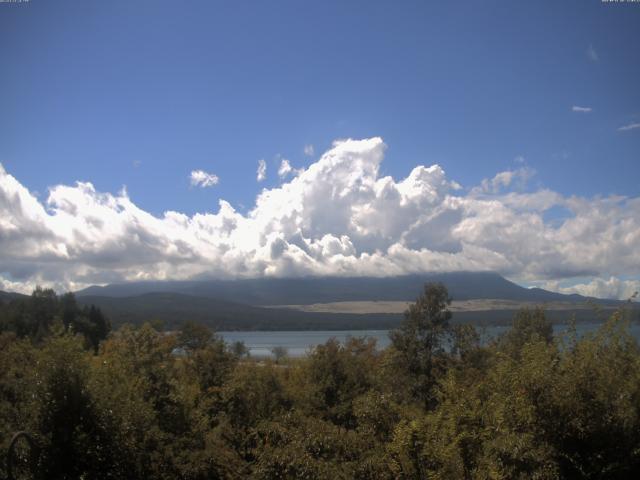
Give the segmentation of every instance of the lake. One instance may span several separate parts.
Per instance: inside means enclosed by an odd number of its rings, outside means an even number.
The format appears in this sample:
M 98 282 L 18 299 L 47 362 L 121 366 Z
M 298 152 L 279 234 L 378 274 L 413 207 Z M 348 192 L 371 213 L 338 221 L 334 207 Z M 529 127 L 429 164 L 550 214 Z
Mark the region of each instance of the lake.
M 249 350 L 251 356 L 262 358 L 272 356 L 271 350 L 275 347 L 285 347 L 289 357 L 301 357 L 306 355 L 311 348 L 324 343 L 331 338 L 335 338 L 342 343 L 351 337 L 364 337 L 376 339 L 378 347 L 382 349 L 391 344 L 388 336 L 389 330 L 351 330 L 347 331 L 269 331 L 217 332 L 228 343 L 242 341 Z M 490 326 L 479 329 L 483 340 L 486 341 L 501 334 L 511 327 L 505 326 Z M 588 324 L 577 324 L 576 329 L 579 336 L 596 330 L 601 324 L 590 323 Z M 640 324 L 635 323 L 630 326 L 630 332 L 640 342 Z M 568 324 L 556 324 L 554 328 L 554 333 L 558 334 L 567 330 Z

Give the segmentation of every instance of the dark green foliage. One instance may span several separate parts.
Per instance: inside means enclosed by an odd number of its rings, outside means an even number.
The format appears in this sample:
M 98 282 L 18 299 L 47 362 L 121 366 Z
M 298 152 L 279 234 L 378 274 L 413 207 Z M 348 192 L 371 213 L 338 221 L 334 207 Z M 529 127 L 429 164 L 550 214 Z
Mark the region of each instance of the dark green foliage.
M 78 307 L 72 294 L 58 297 L 50 291 L 37 290 L 32 297 L 4 304 L 0 311 L 0 446 L 4 451 L 14 431 L 31 431 L 42 450 L 38 467 L 42 478 L 61 479 L 338 479 L 376 480 L 395 479 L 618 479 L 635 478 L 640 468 L 640 348 L 628 332 L 623 313 L 616 314 L 595 333 L 578 339 L 574 332 L 555 339 L 543 310 L 523 310 L 514 317 L 512 329 L 491 344 L 483 344 L 473 325 L 450 325 L 449 296 L 444 286 L 430 283 L 392 336 L 393 346 L 380 352 L 372 342 L 357 337 L 342 344 L 334 339 L 313 349 L 306 358 L 276 362 L 247 359 L 239 346 L 230 348 L 208 328 L 187 322 L 178 333 L 162 332 L 147 323 L 141 327 L 123 326 L 104 339 L 109 325 L 97 309 Z M 0 479 L 6 476 L 5 466 L 0 461 Z
M 407 375 L 411 379 L 410 390 L 413 397 L 418 400 L 423 402 L 426 408 L 431 408 L 434 404 L 433 389 L 445 366 L 445 357 L 444 353 L 445 341 L 450 334 L 450 328 L 449 321 L 452 316 L 448 308 L 451 302 L 446 287 L 438 283 L 425 284 L 423 293 L 411 307 L 405 312 L 405 319 L 399 328 L 390 333 L 393 351 L 393 367 Z
M 498 339 L 498 348 L 512 355 L 518 355 L 522 348 L 525 344 L 540 341 L 551 343 L 553 339 L 553 328 L 551 322 L 547 320 L 544 310 L 540 307 L 532 309 L 521 309 L 515 316 L 510 330 Z
M 302 370 L 302 376 L 304 384 L 302 395 L 302 403 L 317 415 L 338 425 L 350 428 L 355 427 L 356 421 L 354 410 L 354 402 L 357 397 L 367 392 L 373 384 L 373 371 L 377 358 L 374 341 L 368 341 L 358 338 L 352 338 L 343 345 L 335 339 L 331 339 L 323 345 L 319 345 L 311 352 L 307 361 Z
M 234 341 L 230 346 L 230 350 L 235 356 L 239 358 L 244 357 L 248 357 L 250 354 L 249 349 L 248 349 L 243 341 Z
M 287 357 L 288 353 L 286 347 L 281 346 L 277 346 L 273 348 L 272 348 L 271 352 L 275 358 L 277 364 L 283 360 Z
M 178 345 L 183 348 L 193 351 L 205 348 L 215 339 L 213 333 L 210 329 L 203 325 L 188 321 L 182 325 L 178 338 Z
M 208 345 L 193 352 L 185 361 L 185 367 L 194 373 L 200 387 L 204 391 L 221 387 L 228 378 L 232 371 L 237 361 L 237 357 L 227 349 L 223 341 L 216 337 Z
M 35 429 L 42 451 L 39 469 L 45 479 L 76 479 L 89 470 L 93 472 L 94 478 L 112 478 L 126 471 L 113 455 L 117 451 L 113 443 L 112 432 L 103 424 L 88 387 L 90 372 L 90 365 L 80 337 L 62 336 L 50 340 L 38 354 L 38 367 L 35 372 L 34 417 L 37 423 Z
M 65 330 L 83 335 L 87 346 L 93 348 L 97 352 L 100 342 L 106 339 L 111 329 L 110 322 L 103 314 L 100 309 L 92 305 L 80 307 L 73 293 L 67 293 L 59 297 L 53 290 L 37 287 L 30 297 L 18 297 L 5 304 L 0 304 L 0 332 L 5 331 L 13 332 L 20 338 L 27 337 L 36 342 L 41 342 L 51 334 L 58 322 Z
M 50 331 L 55 320 L 59 313 L 59 308 L 58 299 L 54 291 L 50 289 L 42 289 L 38 286 L 30 297 L 14 299 L 5 304 L 0 305 L 2 312 L 0 319 L 0 331 L 13 331 L 19 338 L 28 337 L 36 341 L 40 341 L 50 334 Z
M 366 438 L 356 432 L 310 417 L 306 417 L 299 414 L 292 414 L 281 418 L 274 422 L 265 422 L 257 430 L 257 443 L 255 465 L 253 469 L 253 478 L 260 479 L 344 479 L 379 479 L 390 478 L 388 467 L 384 462 L 380 462 L 373 456 Z

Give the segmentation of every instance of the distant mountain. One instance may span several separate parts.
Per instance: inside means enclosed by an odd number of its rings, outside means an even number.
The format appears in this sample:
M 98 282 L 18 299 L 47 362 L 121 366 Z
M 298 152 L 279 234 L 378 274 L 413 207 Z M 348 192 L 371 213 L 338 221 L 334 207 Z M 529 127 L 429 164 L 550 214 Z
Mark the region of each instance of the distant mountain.
M 78 299 L 80 304 L 98 306 L 108 317 L 116 328 L 124 323 L 139 324 L 149 321 L 160 321 L 164 328 L 168 330 L 178 329 L 184 321 L 193 321 L 207 325 L 217 331 L 258 330 L 286 331 L 291 330 L 374 330 L 396 328 L 401 321 L 404 315 L 391 313 L 361 314 L 307 312 L 282 308 L 263 308 L 206 298 L 172 293 L 150 293 L 129 297 L 119 297 L 83 296 Z M 489 310 L 487 311 L 456 311 L 453 315 L 453 321 L 463 323 L 469 322 L 478 326 L 489 325 L 509 325 L 514 315 L 515 310 Z M 547 317 L 553 322 L 562 323 L 573 317 L 578 322 L 601 321 L 609 315 L 610 310 L 599 313 L 591 309 L 577 308 L 576 309 L 546 310 Z M 639 310 L 636 310 L 633 318 L 638 319 Z
M 287 305 L 303 305 L 355 301 L 397 301 L 412 302 L 419 296 L 425 282 L 443 282 L 454 300 L 502 299 L 525 304 L 565 304 L 562 309 L 546 311 L 549 318 L 557 322 L 567 321 L 573 314 L 579 322 L 597 320 L 597 313 L 583 306 L 590 299 L 577 295 L 565 295 L 536 288 L 528 289 L 520 286 L 495 273 L 487 272 L 457 272 L 381 278 L 312 277 L 289 279 L 269 278 L 234 280 L 139 282 L 90 287 L 76 293 L 79 303 L 98 305 L 112 320 L 115 325 L 160 319 L 168 329 L 177 328 L 185 319 L 200 322 L 219 330 L 350 330 L 394 328 L 400 321 L 403 315 L 388 313 L 365 314 L 326 312 L 308 312 L 277 307 Z M 515 311 L 498 310 L 455 312 L 453 321 L 470 322 L 477 324 L 509 324 Z M 610 300 L 597 300 L 598 304 L 608 307 L 619 306 L 621 302 Z M 567 308 L 566 304 L 576 304 L 576 309 Z
M 92 296 L 88 295 L 78 296 L 79 303 L 86 305 L 97 305 L 110 319 L 115 327 L 125 323 L 138 324 L 148 321 L 160 321 L 166 329 L 177 329 L 184 321 L 193 321 L 205 324 L 218 331 L 229 330 L 339 330 L 386 329 L 395 327 L 403 316 L 396 314 L 377 314 L 369 315 L 302 312 L 288 309 L 266 308 L 177 293 L 147 293 L 126 297 Z
M 130 297 L 83 296 L 77 298 L 81 304 L 98 306 L 111 319 L 113 326 L 117 327 L 125 323 L 138 324 L 148 321 L 160 321 L 166 330 L 178 329 L 184 321 L 193 321 L 207 325 L 218 331 L 251 330 L 271 330 L 275 331 L 298 330 L 372 330 L 396 328 L 403 318 L 401 314 L 382 313 L 376 314 L 355 314 L 306 312 L 282 308 L 263 308 L 201 297 L 172 293 L 149 293 Z M 480 325 L 510 324 L 514 314 L 514 310 L 495 310 L 491 311 L 477 311 L 455 312 L 453 316 L 453 322 L 469 322 Z M 547 317 L 554 322 L 565 322 L 573 315 L 578 322 L 599 320 L 608 315 L 605 311 L 602 318 L 593 310 L 580 308 L 573 310 L 546 310 Z
M 366 277 L 349 278 L 339 277 L 312 277 L 289 279 L 263 278 L 259 279 L 148 282 L 138 282 L 89 287 L 76 293 L 79 304 L 99 306 L 116 326 L 125 323 L 139 324 L 146 321 L 159 320 L 168 329 L 178 328 L 184 321 L 190 320 L 206 324 L 217 330 L 353 330 L 394 328 L 401 321 L 402 315 L 398 313 L 349 313 L 310 311 L 284 308 L 285 305 L 305 305 L 338 302 L 412 302 L 419 296 L 426 282 L 444 282 L 455 301 L 500 299 L 523 304 L 548 304 L 547 316 L 554 321 L 561 322 L 575 315 L 577 321 L 592 321 L 600 318 L 595 310 L 583 308 L 590 299 L 609 309 L 620 305 L 620 301 L 591 299 L 577 295 L 565 295 L 536 288 L 528 289 L 520 286 L 495 273 L 487 272 L 457 272 L 380 278 Z M 474 311 L 455 311 L 454 321 L 482 324 L 505 324 L 510 322 L 515 310 L 497 309 Z M 18 294 L 0 292 L 0 300 L 15 298 Z
M 8 302 L 15 299 L 25 298 L 27 297 L 26 295 L 14 292 L 10 292 L 0 291 L 0 302 Z
M 94 286 L 77 292 L 78 297 L 90 296 L 127 297 L 151 293 L 177 293 L 257 306 L 264 305 L 306 304 L 348 301 L 415 301 L 425 282 L 443 282 L 454 300 L 486 299 L 501 299 L 536 303 L 557 302 L 583 303 L 589 299 L 578 295 L 566 295 L 537 288 L 528 289 L 520 286 L 493 272 L 455 272 L 379 278 L 369 277 L 310 277 L 290 279 L 272 278 L 233 280 L 178 281 L 156 282 L 139 282 L 109 285 L 102 287 Z M 616 304 L 619 302 L 598 300 L 602 303 Z

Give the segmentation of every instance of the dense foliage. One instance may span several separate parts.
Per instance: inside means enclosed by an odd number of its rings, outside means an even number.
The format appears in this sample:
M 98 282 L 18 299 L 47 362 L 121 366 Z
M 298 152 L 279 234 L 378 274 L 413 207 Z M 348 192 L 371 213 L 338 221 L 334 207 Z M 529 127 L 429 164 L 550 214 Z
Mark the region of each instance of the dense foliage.
M 640 469 L 640 348 L 627 329 L 623 310 L 613 315 L 597 332 L 578 338 L 573 332 L 555 338 L 542 310 L 523 310 L 515 316 L 511 330 L 488 344 L 471 325 L 450 325 L 448 291 L 440 284 L 428 284 L 400 327 L 391 334 L 392 346 L 380 352 L 371 340 L 354 338 L 343 344 L 333 340 L 317 347 L 304 359 L 279 358 L 277 362 L 251 360 L 242 344 L 228 346 L 207 329 L 189 322 L 177 333 L 160 332 L 149 324 L 139 327 L 124 326 L 109 334 L 108 323 L 97 309 L 78 308 L 72 295 L 58 297 L 50 291 L 36 290 L 30 299 L 3 305 L 0 311 L 0 447 L 4 452 L 13 431 L 30 430 L 40 446 L 39 474 L 46 479 L 311 479 L 632 478 Z M 5 466 L 0 464 L 0 478 L 5 478 Z

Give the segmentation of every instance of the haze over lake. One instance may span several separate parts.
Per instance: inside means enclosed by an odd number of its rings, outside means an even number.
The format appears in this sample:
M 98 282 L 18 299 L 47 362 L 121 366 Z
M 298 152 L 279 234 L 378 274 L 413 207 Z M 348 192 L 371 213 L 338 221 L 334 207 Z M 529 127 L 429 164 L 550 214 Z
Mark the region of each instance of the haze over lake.
M 243 342 L 248 349 L 251 356 L 259 358 L 272 356 L 272 349 L 276 347 L 284 347 L 290 357 L 297 358 L 305 356 L 311 348 L 324 343 L 333 337 L 343 343 L 350 337 L 362 337 L 375 339 L 380 350 L 390 345 L 389 330 L 350 330 L 348 331 L 279 331 L 217 332 L 229 344 L 239 341 Z M 484 342 L 488 341 L 506 331 L 511 327 L 504 326 L 488 326 L 480 330 Z M 580 336 L 597 330 L 602 324 L 593 323 L 576 325 L 576 334 Z M 633 322 L 630 326 L 630 333 L 640 342 L 640 324 Z M 553 333 L 557 335 L 567 332 L 569 326 L 565 324 L 555 324 Z

